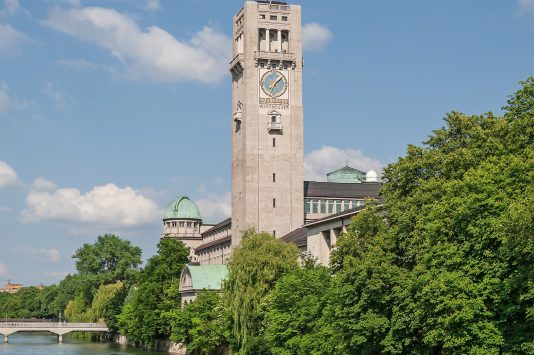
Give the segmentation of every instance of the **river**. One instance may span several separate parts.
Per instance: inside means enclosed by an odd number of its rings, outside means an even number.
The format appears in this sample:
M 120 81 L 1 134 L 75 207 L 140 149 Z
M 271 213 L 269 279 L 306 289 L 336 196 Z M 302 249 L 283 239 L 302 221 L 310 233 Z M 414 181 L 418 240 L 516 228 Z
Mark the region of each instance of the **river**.
M 6 344 L 0 343 L 0 355 L 11 354 L 15 354 L 19 355 L 23 354 L 50 355 L 76 355 L 107 354 L 119 355 L 124 354 L 133 354 L 138 355 L 157 354 L 161 355 L 166 353 L 160 352 L 159 353 L 146 351 L 135 348 L 122 346 L 112 343 L 106 343 L 94 342 L 84 339 L 66 336 L 63 337 L 63 343 L 57 344 L 57 336 L 45 333 L 17 333 L 9 336 L 9 343 Z M 0 342 L 4 338 L 1 337 Z

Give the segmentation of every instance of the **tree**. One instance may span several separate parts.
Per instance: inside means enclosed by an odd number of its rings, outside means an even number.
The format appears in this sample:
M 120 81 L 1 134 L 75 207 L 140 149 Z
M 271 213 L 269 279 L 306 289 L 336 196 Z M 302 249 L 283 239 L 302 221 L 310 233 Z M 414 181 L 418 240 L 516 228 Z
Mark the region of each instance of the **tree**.
M 223 354 L 227 346 L 224 333 L 226 324 L 222 300 L 220 294 L 210 291 L 206 291 L 198 294 L 194 302 L 187 305 L 175 314 L 173 322 L 171 340 L 186 344 L 188 352 L 203 354 Z
M 321 333 L 320 322 L 322 312 L 327 303 L 330 286 L 331 275 L 327 267 L 319 266 L 308 260 L 303 268 L 298 268 L 281 277 L 277 282 L 269 297 L 265 319 L 266 328 L 265 336 L 270 352 L 277 354 L 302 354 L 323 353 L 320 342 L 325 339 Z
M 180 308 L 180 297 L 178 291 L 180 272 L 189 260 L 189 251 L 182 242 L 169 238 L 162 238 L 158 244 L 157 254 L 149 259 L 144 269 L 139 273 L 135 289 L 127 299 L 118 318 L 118 323 L 121 330 L 131 340 L 143 344 L 152 344 L 156 338 L 168 338 L 171 332 L 171 318 L 168 313 Z
M 229 272 L 223 287 L 223 298 L 225 306 L 229 311 L 229 319 L 231 330 L 231 335 L 235 341 L 235 346 L 240 353 L 255 354 L 268 352 L 263 334 L 263 319 L 268 295 L 279 278 L 298 267 L 297 260 L 299 253 L 295 245 L 286 243 L 266 233 L 257 233 L 251 229 L 244 233 L 241 244 L 235 249 L 228 263 Z
M 124 240 L 114 235 L 108 234 L 98 237 L 97 241 L 93 244 L 85 244 L 74 253 L 73 258 L 76 259 L 76 268 L 81 275 L 97 275 L 103 283 L 113 283 L 119 281 L 132 280 L 136 275 L 138 268 L 141 263 L 141 255 L 142 251 L 139 247 L 131 245 L 130 241 Z
M 397 302 L 400 286 L 407 283 L 402 271 L 395 263 L 394 246 L 388 236 L 388 229 L 382 214 L 374 204 L 370 204 L 353 218 L 345 233 L 340 236 L 331 257 L 333 276 L 325 307 L 320 320 L 320 332 L 331 335 L 315 349 L 315 353 L 347 353 L 370 354 L 384 352 L 396 352 L 387 342 L 387 337 L 391 329 L 390 321 L 393 310 Z
M 533 149 L 534 139 L 534 79 L 530 77 L 509 101 L 502 118 L 490 114 L 469 116 L 454 111 L 445 118 L 446 126 L 433 132 L 423 147 L 409 146 L 407 155 L 385 169 L 383 192 L 388 219 L 390 244 L 394 245 L 395 264 L 403 268 L 408 278 L 403 297 L 397 300 L 391 318 L 390 343 L 404 344 L 401 350 L 416 349 L 420 352 L 463 353 L 492 353 L 505 352 L 518 353 L 531 346 L 534 324 L 528 316 L 528 310 L 532 304 L 528 280 L 532 280 L 532 270 L 525 262 L 529 256 L 530 233 L 525 233 L 533 224 L 526 206 L 532 198 L 534 155 Z

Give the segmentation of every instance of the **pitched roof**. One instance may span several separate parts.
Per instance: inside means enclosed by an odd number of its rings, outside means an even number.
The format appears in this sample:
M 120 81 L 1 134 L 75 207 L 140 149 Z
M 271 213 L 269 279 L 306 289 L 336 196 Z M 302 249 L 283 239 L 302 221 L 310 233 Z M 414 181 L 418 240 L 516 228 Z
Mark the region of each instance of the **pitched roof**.
M 188 265 L 184 268 L 188 269 L 192 279 L 192 289 L 197 290 L 207 289 L 218 290 L 222 289 L 222 282 L 225 278 L 228 271 L 226 265 L 214 264 L 208 264 L 206 265 Z
M 281 237 L 282 240 L 289 243 L 293 243 L 297 245 L 298 246 L 302 246 L 306 245 L 307 241 L 307 228 L 303 227 L 301 227 L 296 229 Z
M 304 197 L 312 197 L 337 198 L 356 198 L 360 199 L 369 198 L 378 198 L 380 194 L 381 182 L 349 183 L 323 182 L 309 181 L 304 181 Z
M 203 236 L 207 234 L 210 234 L 215 231 L 220 229 L 224 229 L 228 228 L 229 229 L 231 225 L 231 218 L 228 218 L 224 220 L 215 225 L 209 229 L 201 233 L 202 237 Z

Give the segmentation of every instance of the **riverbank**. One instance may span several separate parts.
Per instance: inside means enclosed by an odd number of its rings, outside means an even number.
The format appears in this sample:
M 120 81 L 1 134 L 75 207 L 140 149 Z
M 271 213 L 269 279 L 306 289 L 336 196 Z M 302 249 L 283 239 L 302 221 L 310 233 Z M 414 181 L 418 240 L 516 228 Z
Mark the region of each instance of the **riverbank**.
M 115 334 L 110 336 L 107 340 L 118 345 L 132 347 L 141 348 L 153 351 L 168 352 L 173 354 L 184 355 L 188 354 L 186 348 L 180 343 L 173 342 L 170 340 L 155 340 L 154 344 L 151 348 L 145 347 L 138 347 L 135 343 L 128 340 L 126 336 L 119 334 Z

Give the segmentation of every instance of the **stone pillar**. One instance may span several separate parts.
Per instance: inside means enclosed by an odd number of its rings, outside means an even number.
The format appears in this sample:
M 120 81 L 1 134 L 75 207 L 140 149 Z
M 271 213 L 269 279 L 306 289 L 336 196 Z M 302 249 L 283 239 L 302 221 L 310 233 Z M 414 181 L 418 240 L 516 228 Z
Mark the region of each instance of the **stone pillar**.
M 58 338 L 57 342 L 59 343 L 62 343 L 63 341 L 62 334 L 59 334 L 57 340 Z
M 278 32 L 278 51 L 281 52 L 282 52 L 282 31 L 280 30 L 276 31 Z
M 268 29 L 264 30 L 266 31 L 266 51 L 270 52 L 269 51 L 271 50 L 270 45 L 270 30 Z
M 4 335 L 4 343 L 8 343 L 8 335 Z

